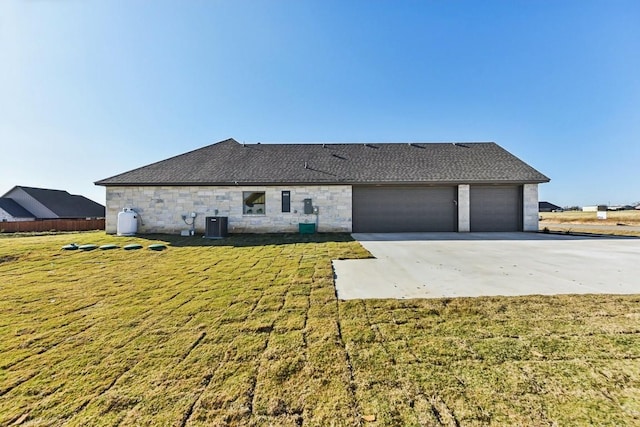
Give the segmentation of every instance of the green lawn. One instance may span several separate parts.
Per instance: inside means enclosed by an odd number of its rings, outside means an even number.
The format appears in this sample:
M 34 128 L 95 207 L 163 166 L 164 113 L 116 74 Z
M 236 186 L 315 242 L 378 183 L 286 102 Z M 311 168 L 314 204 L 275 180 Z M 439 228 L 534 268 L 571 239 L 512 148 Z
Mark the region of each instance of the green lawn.
M 579 424 L 620 425 L 640 424 L 640 296 L 577 296 L 461 299 L 340 301 L 336 300 L 330 259 L 366 257 L 370 255 L 347 235 L 235 236 L 221 241 L 163 236 L 145 239 L 112 237 L 99 232 L 0 239 L 0 425 L 178 425 L 306 425 L 574 425 Z M 69 243 L 169 243 L 166 251 L 61 251 L 60 246 Z

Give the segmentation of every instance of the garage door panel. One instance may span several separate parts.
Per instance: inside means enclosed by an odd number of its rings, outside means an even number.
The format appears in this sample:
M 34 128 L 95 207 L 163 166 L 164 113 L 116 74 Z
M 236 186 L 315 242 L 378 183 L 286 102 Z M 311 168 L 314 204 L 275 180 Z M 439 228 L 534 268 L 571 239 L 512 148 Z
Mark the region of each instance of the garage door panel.
M 353 232 L 404 232 L 437 231 L 457 231 L 457 222 L 456 187 L 353 187 Z
M 521 231 L 523 222 L 522 211 L 522 186 L 470 186 L 470 227 L 471 231 L 481 232 L 486 231 Z

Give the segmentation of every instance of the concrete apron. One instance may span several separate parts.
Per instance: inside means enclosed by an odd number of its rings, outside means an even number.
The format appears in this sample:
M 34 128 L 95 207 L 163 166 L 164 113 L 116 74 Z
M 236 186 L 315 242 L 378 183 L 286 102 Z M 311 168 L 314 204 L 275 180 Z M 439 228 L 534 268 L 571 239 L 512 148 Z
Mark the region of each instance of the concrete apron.
M 531 233 L 392 233 L 386 234 L 352 234 L 376 259 L 333 261 L 337 294 L 340 299 L 383 298 L 405 299 L 422 298 L 535 295 L 608 293 L 606 294 L 640 294 L 640 239 L 582 237 Z

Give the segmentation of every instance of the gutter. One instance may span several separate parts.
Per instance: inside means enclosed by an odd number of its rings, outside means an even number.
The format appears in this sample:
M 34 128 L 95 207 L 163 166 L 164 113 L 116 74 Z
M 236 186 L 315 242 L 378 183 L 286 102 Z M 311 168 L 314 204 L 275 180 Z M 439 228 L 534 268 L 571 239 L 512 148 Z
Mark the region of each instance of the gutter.
M 271 182 L 238 181 L 228 182 L 139 182 L 105 183 L 101 181 L 94 182 L 94 185 L 108 187 L 131 186 L 153 187 L 158 186 L 176 186 L 180 187 L 195 186 L 280 186 L 293 185 L 297 186 L 306 185 L 341 185 L 364 186 L 414 186 L 425 185 L 432 186 L 469 184 L 470 185 L 510 185 L 537 184 L 548 183 L 550 179 L 545 180 L 518 181 L 512 180 L 484 180 L 480 181 L 468 180 L 444 181 L 351 181 L 347 180 L 343 181 L 293 181 Z

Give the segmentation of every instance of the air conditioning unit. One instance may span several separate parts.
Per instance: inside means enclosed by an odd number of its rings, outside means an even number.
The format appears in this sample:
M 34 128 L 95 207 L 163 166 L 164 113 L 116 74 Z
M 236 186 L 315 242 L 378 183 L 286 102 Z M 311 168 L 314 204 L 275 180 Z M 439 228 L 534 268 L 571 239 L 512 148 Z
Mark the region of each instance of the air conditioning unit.
M 205 217 L 205 222 L 206 226 L 205 231 L 205 238 L 222 238 L 228 236 L 228 217 L 218 216 Z

